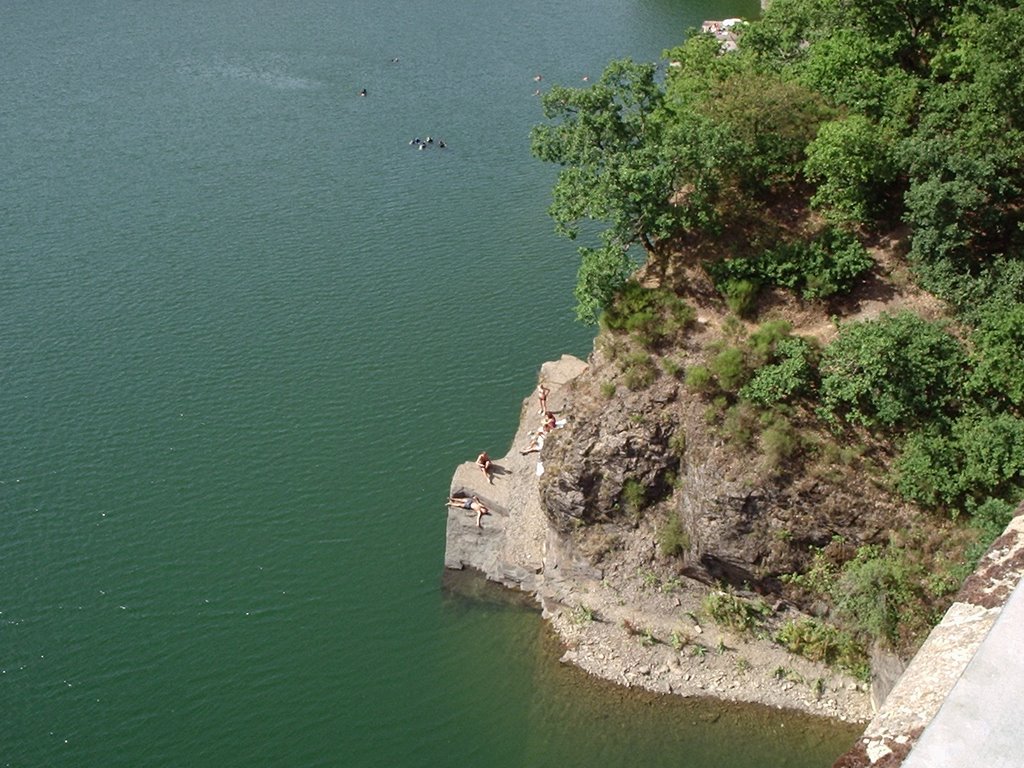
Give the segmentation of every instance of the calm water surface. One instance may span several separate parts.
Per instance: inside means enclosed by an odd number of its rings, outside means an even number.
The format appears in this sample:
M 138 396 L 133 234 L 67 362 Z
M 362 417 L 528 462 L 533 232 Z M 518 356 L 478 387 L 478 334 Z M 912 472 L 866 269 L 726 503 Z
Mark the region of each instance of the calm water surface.
M 592 333 L 571 320 L 574 245 L 556 239 L 545 213 L 555 172 L 528 157 L 528 130 L 540 117 L 533 78 L 574 85 L 617 56 L 653 59 L 703 18 L 756 13 L 753 1 L 641 0 L 494 3 L 379 0 L 9 1 L 0 6 L 0 157 L 0 424 L 0 766 L 335 766 L 534 765 L 826 766 L 854 735 L 848 728 L 768 713 L 631 695 L 558 666 L 556 649 L 532 610 L 442 590 L 444 499 L 453 467 L 483 448 L 502 455 L 542 362 L 566 352 L 586 356 Z M 418 152 L 407 142 L 430 134 L 449 146 Z

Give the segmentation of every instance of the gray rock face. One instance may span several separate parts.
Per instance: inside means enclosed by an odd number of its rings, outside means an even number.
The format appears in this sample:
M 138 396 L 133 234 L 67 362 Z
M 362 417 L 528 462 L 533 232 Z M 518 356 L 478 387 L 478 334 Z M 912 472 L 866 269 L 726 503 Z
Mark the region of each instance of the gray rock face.
M 610 407 L 595 418 L 593 413 L 582 414 L 573 420 L 567 428 L 553 435 L 545 446 L 545 462 L 547 470 L 541 481 L 540 490 L 544 507 L 553 525 L 560 531 L 569 531 L 579 524 L 624 516 L 633 513 L 625 488 L 630 480 L 643 490 L 645 505 L 665 497 L 671 490 L 670 481 L 678 472 L 679 460 L 669 449 L 672 426 L 659 418 L 646 418 L 639 412 L 620 407 Z M 623 404 L 635 404 L 637 400 L 631 399 Z
M 540 482 L 541 504 L 553 527 L 564 534 L 594 522 L 629 522 L 635 510 L 637 488 L 643 489 L 642 507 L 658 504 L 662 515 L 675 515 L 681 524 L 686 545 L 683 572 L 704 581 L 723 581 L 773 591 L 780 575 L 796 571 L 808 561 L 810 547 L 823 547 L 839 535 L 852 547 L 877 539 L 899 519 L 896 509 L 878 493 L 866 493 L 861 480 L 837 469 L 831 482 L 812 472 L 793 477 L 768 469 L 757 443 L 742 448 L 723 440 L 707 422 L 707 403 L 681 389 L 677 382 L 663 378 L 644 391 L 620 393 L 609 399 L 598 394 L 600 373 L 592 369 L 574 383 L 573 416 L 566 428 L 552 435 L 544 447 L 545 472 Z

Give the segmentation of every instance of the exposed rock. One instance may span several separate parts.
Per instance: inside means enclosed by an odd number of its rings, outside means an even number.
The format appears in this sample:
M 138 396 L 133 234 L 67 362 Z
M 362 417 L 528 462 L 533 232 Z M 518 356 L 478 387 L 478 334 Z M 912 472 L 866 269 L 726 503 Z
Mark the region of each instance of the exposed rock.
M 769 640 L 734 635 L 720 627 L 697 625 L 694 618 L 710 588 L 664 568 L 655 539 L 656 514 L 635 515 L 625 507 L 623 487 L 632 478 L 658 490 L 646 501 L 675 504 L 670 474 L 679 471 L 678 461 L 670 458 L 671 422 L 654 415 L 673 402 L 672 391 L 663 389 L 630 398 L 610 427 L 604 427 L 600 410 L 589 410 L 584 404 L 593 401 L 587 363 L 571 357 L 543 365 L 540 378 L 552 389 L 547 402 L 568 424 L 548 437 L 540 454 L 519 452 L 540 422 L 535 397 L 524 401 L 519 429 L 509 453 L 498 461 L 492 486 L 470 461 L 458 467 L 452 481 L 451 494 L 477 494 L 492 510 L 477 529 L 474 515 L 462 509 L 448 510 L 446 565 L 450 569 L 472 568 L 499 583 L 535 594 L 545 617 L 566 643 L 563 658 L 589 672 L 624 685 L 687 696 L 714 695 L 721 698 L 795 709 L 851 721 L 868 719 L 867 695 L 849 678 L 822 665 L 794 657 Z M 800 615 L 790 604 L 780 601 L 776 622 Z M 802 683 L 784 689 L 777 684 L 780 668 Z M 837 691 L 834 700 L 809 695 L 811 685 Z M 584 489 L 571 487 L 583 476 L 593 479 Z
M 599 393 L 602 381 L 614 380 L 616 367 L 594 354 L 591 368 L 574 383 L 571 420 L 566 427 L 550 437 L 544 447 L 545 473 L 539 485 L 543 506 L 555 528 L 563 533 L 577 530 L 581 523 L 609 522 L 628 523 L 635 517 L 625 486 L 630 480 L 645 490 L 644 506 L 662 503 L 665 513 L 678 515 L 688 543 L 685 559 L 687 576 L 750 586 L 763 593 L 777 590 L 779 576 L 802 569 L 811 546 L 823 547 L 839 536 L 853 549 L 859 544 L 880 541 L 903 514 L 886 494 L 870 487 L 870 481 L 846 466 L 825 467 L 823 471 L 795 477 L 774 472 L 754 445 L 746 450 L 723 440 L 707 425 L 707 404 L 694 394 L 681 394 L 677 381 L 664 376 L 647 389 L 606 398 Z

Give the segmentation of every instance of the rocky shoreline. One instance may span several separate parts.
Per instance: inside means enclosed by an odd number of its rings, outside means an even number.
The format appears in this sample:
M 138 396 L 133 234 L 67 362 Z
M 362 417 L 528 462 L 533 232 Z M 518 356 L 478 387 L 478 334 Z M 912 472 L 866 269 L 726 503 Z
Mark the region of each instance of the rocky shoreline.
M 544 472 L 544 453 L 521 454 L 542 420 L 534 394 L 523 402 L 519 426 L 508 454 L 494 461 L 493 483 L 489 484 L 472 461 L 457 467 L 449 490 L 452 495 L 477 495 L 491 510 L 478 529 L 475 515 L 458 508 L 448 510 L 445 563 L 448 569 L 475 569 L 488 579 L 533 594 L 565 646 L 563 662 L 575 664 L 587 672 L 624 685 L 689 697 L 709 696 L 725 700 L 795 710 L 849 722 L 868 722 L 872 712 L 867 685 L 828 667 L 791 654 L 770 639 L 770 633 L 735 633 L 703 616 L 702 602 L 713 587 L 698 581 L 666 577 L 653 566 L 656 551 L 655 531 L 641 520 L 627 545 L 597 566 L 577 548 L 572 536 L 554 530 L 542 506 L 538 480 Z M 574 381 L 588 371 L 588 363 L 568 355 L 542 366 L 539 379 L 549 387 L 548 407 L 562 419 L 573 420 Z M 774 605 L 771 623 L 802 616 L 793 606 Z

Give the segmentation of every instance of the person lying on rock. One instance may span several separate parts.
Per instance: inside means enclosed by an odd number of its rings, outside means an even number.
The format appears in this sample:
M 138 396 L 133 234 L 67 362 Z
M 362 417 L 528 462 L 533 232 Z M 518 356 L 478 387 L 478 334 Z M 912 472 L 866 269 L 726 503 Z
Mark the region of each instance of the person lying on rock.
M 490 514 L 489 510 L 479 499 L 476 495 L 470 497 L 454 497 L 450 496 L 447 502 L 447 506 L 458 508 L 462 508 L 471 511 L 476 512 L 477 516 L 476 521 L 476 527 L 481 528 L 481 516 Z
M 492 473 L 492 463 L 486 451 L 480 453 L 476 460 L 476 465 L 482 472 L 490 484 L 493 484 Z

